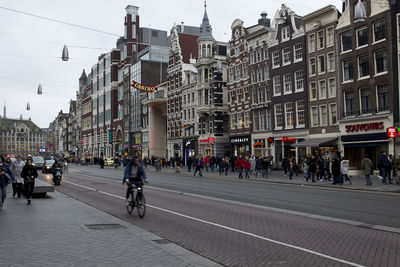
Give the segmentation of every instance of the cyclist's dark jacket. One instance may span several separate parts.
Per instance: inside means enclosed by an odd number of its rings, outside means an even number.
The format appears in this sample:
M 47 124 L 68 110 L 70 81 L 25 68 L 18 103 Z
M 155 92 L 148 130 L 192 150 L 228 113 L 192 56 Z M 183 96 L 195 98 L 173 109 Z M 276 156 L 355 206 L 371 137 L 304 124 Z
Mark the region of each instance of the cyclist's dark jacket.
M 132 180 L 131 177 L 131 173 L 133 161 L 131 159 L 125 169 L 124 176 L 124 180 L 127 179 Z M 143 168 L 140 164 L 137 167 L 137 180 L 141 180 L 139 178 L 145 179 L 146 181 L 147 177 Z

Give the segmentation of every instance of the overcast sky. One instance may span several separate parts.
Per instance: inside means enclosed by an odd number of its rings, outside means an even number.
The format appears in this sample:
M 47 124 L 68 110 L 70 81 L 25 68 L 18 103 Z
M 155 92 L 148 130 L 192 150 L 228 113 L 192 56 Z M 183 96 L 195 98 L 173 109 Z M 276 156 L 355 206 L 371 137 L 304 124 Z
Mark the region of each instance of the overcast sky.
M 21 113 L 25 119 L 29 117 L 41 128 L 46 128 L 57 115 L 60 110 L 68 112 L 70 99 L 75 99 L 75 93 L 78 88 L 78 80 L 84 68 L 87 72 L 96 62 L 99 55 L 114 48 L 117 37 L 53 22 L 6 10 L 0 8 L 0 104 L 2 117 L 4 101 L 7 107 L 7 117 L 18 119 Z M 67 1 L 55 0 L 0 0 L 0 6 L 71 23 L 123 36 L 124 30 L 123 25 L 126 5 L 134 5 L 139 7 L 140 27 L 150 27 L 169 31 L 174 24 L 183 22 L 187 25 L 200 26 L 204 12 L 204 0 L 166 0 L 162 1 L 148 0 L 129 1 L 123 0 L 71 0 Z M 245 27 L 256 24 L 261 12 L 266 11 L 271 19 L 283 2 L 299 15 L 305 15 L 327 5 L 334 4 L 339 10 L 342 0 L 305 0 L 301 1 L 255 0 L 248 1 L 232 0 L 208 0 L 207 5 L 207 11 L 213 30 L 214 38 L 220 41 L 228 41 L 230 37 L 230 26 L 236 18 L 243 20 Z M 64 62 L 60 59 L 64 43 L 69 47 L 70 61 Z M 43 88 L 43 95 L 37 95 L 37 88 L 40 82 Z M 25 110 L 28 101 L 31 107 L 30 111 Z M 90 47 L 85 49 L 73 46 Z

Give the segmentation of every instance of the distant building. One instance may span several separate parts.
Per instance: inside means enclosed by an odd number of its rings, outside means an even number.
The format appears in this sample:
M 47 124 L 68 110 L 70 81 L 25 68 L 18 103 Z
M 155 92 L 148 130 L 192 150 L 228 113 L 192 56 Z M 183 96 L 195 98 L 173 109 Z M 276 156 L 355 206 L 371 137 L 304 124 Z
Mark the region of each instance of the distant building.
M 47 150 L 46 145 L 46 140 L 47 140 L 45 132 L 29 119 L 29 120 L 20 119 L 0 118 L 0 154 L 8 156 L 12 156 L 16 157 L 18 155 L 25 157 L 28 155 L 39 155 L 43 154 Z

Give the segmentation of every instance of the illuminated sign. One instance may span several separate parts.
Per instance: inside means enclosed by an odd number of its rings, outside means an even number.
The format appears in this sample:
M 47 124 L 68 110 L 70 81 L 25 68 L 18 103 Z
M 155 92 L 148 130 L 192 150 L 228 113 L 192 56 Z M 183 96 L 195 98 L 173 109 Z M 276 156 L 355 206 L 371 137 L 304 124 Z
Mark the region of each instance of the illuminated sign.
M 396 136 L 396 128 L 392 127 L 389 127 L 387 130 L 387 134 L 389 138 L 395 138 Z
M 345 128 L 347 133 L 352 132 L 366 131 L 383 130 L 384 128 L 384 122 L 378 122 L 376 123 L 357 124 L 351 125 L 346 125 Z
M 231 139 L 231 143 L 244 143 L 249 142 L 249 138 L 233 138 L 235 139 Z
M 139 91 L 149 92 L 151 93 L 155 91 L 155 87 L 153 86 L 146 86 L 141 84 L 134 81 L 133 80 L 133 84 L 131 86 L 135 88 L 136 89 L 141 90 Z
M 259 146 L 264 147 L 264 144 L 260 142 L 256 142 L 258 143 L 254 143 L 253 146 L 255 147 Z
M 295 138 L 288 138 L 287 136 L 283 136 L 282 139 L 283 142 L 296 142 L 297 139 Z
M 200 143 L 204 143 L 209 142 L 207 143 L 213 144 L 215 142 L 215 138 L 214 137 L 210 137 L 207 139 L 200 139 L 199 141 Z

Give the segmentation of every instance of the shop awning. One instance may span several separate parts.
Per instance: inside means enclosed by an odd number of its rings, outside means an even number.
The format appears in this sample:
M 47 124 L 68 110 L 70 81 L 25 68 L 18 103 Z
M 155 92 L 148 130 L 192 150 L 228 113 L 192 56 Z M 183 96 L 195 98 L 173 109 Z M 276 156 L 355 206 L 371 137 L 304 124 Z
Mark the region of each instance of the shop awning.
M 293 145 L 291 146 L 296 147 L 317 147 L 321 145 L 332 145 L 333 141 L 335 141 L 339 138 L 337 137 L 331 137 L 327 138 L 311 138 Z

